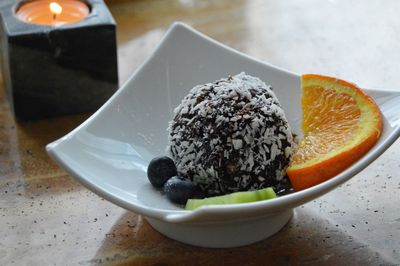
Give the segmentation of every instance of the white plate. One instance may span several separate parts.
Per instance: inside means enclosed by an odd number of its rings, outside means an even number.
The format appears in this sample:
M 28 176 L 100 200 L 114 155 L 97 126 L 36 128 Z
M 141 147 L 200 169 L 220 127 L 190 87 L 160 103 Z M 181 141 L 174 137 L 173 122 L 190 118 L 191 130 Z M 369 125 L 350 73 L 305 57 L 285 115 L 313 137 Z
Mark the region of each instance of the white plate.
M 64 169 L 89 189 L 106 199 L 122 207 L 144 216 L 154 228 L 169 237 L 190 244 L 209 247 L 229 247 L 245 245 L 264 239 L 281 229 L 291 217 L 292 209 L 328 192 L 349 179 L 368 165 L 387 149 L 400 136 L 400 93 L 366 90 L 378 103 L 385 118 L 383 135 L 376 146 L 358 162 L 337 176 L 321 184 L 299 192 L 268 201 L 222 206 L 207 206 L 194 211 L 186 211 L 170 202 L 157 190 L 153 188 L 147 180 L 146 171 L 148 163 L 155 156 L 164 154 L 167 143 L 167 125 L 172 116 L 172 111 L 191 88 L 196 85 L 205 83 L 242 72 L 258 77 L 273 87 L 283 107 L 295 133 L 300 134 L 301 113 L 300 100 L 300 76 L 256 60 L 219 43 L 181 23 L 174 23 L 152 55 L 141 67 L 110 100 L 84 123 L 62 138 L 48 145 L 47 150 L 50 156 Z

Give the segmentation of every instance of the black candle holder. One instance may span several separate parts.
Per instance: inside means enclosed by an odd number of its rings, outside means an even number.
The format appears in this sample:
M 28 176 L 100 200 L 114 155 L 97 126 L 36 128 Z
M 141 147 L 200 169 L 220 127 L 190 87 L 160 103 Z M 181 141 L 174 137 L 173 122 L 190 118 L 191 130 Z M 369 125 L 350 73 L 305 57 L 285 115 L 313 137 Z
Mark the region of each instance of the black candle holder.
M 117 48 L 116 41 L 116 24 L 105 3 L 101 0 L 88 0 L 84 1 L 90 8 L 90 14 L 81 21 L 60 26 L 45 26 L 26 23 L 18 19 L 15 15 L 16 10 L 22 2 L 13 0 L 1 0 L 0 7 L 0 38 L 1 58 L 3 79 L 9 100 L 16 117 L 21 120 L 37 119 L 75 113 L 96 111 L 118 88 Z

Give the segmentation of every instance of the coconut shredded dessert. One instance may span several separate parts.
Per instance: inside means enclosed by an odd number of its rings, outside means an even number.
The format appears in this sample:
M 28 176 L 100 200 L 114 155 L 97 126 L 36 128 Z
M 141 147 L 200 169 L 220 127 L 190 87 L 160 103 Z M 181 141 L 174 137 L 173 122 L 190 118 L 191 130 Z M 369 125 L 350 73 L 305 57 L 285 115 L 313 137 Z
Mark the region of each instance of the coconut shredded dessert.
M 192 180 L 194 184 L 208 195 L 219 195 L 238 191 L 253 190 L 270 186 L 275 187 L 287 182 L 286 171 L 294 146 L 291 130 L 282 108 L 273 90 L 258 78 L 241 73 L 240 74 L 202 85 L 195 86 L 182 101 L 180 105 L 174 110 L 174 117 L 168 126 L 169 138 L 168 150 L 176 164 L 179 175 Z

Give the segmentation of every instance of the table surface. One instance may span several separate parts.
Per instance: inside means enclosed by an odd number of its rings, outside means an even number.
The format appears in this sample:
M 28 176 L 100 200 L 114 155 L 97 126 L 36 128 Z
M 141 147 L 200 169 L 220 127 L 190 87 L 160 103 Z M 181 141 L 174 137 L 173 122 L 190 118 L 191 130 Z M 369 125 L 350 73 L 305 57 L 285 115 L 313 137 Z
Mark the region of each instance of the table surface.
M 226 249 L 212 249 L 192 247 L 166 238 L 151 228 L 141 216 L 123 209 L 99 197 L 86 189 L 53 163 L 43 149 L 46 144 L 62 136 L 85 120 L 91 114 L 83 114 L 29 122 L 16 122 L 11 113 L 2 88 L 0 94 L 0 265 L 110 265 L 114 264 L 155 265 L 257 265 L 270 263 L 276 265 L 306 264 L 395 265 L 400 265 L 400 195 L 400 142 L 398 141 L 366 169 L 339 188 L 322 197 L 296 209 L 293 218 L 279 233 L 266 240 L 245 247 Z M 270 63 L 297 73 L 320 73 L 339 77 L 357 83 L 360 87 L 400 91 L 400 79 L 398 73 L 400 58 L 399 46 L 400 42 L 400 2 L 395 0 L 379 1 L 314 0 L 302 1 L 291 0 L 285 1 L 217 1 L 111 0 L 107 3 L 118 25 L 117 32 L 120 81 L 124 82 L 151 53 L 171 23 L 177 20 L 183 21 L 224 44 Z

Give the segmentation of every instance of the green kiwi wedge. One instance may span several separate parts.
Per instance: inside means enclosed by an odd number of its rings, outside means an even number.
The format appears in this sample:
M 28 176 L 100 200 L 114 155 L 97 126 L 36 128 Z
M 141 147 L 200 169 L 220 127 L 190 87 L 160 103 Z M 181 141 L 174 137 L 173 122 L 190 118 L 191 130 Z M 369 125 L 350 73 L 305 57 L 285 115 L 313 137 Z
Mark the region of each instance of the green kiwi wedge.
M 185 207 L 186 210 L 193 210 L 202 206 L 207 205 L 235 204 L 245 203 L 264 200 L 275 198 L 277 197 L 272 187 L 262 189 L 253 191 L 249 191 L 237 192 L 220 196 L 211 197 L 202 199 L 189 199 L 186 204 Z

